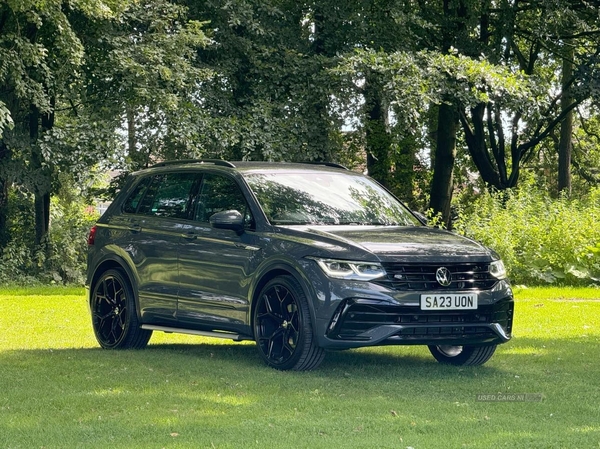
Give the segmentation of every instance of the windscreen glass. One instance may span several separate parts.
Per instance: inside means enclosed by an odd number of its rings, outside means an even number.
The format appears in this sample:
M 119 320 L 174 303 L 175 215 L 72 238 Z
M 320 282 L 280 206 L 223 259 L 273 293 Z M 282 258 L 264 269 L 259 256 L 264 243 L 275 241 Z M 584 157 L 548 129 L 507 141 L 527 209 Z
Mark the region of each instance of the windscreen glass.
M 275 225 L 304 225 L 308 224 L 353 225 L 380 225 L 419 226 L 420 222 L 400 203 L 384 189 L 369 178 L 354 174 L 322 172 L 289 172 L 257 173 L 244 173 L 246 179 L 271 223 Z

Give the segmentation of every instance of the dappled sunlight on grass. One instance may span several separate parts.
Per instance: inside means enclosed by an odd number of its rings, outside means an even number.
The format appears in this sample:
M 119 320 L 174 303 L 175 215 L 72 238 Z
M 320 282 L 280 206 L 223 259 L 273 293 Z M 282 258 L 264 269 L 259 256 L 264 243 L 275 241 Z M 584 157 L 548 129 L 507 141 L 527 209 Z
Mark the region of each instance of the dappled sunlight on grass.
M 513 345 L 506 348 L 502 348 L 502 354 L 519 355 L 526 355 L 537 356 L 546 355 L 548 352 L 545 347 L 543 348 L 528 346 L 522 347 Z
M 104 397 L 113 396 L 117 396 L 126 394 L 130 394 L 132 392 L 121 390 L 123 389 L 119 389 L 107 388 L 109 389 L 102 390 L 98 390 L 91 392 L 87 394 L 92 394 L 98 396 Z
M 585 426 L 583 427 L 577 427 L 570 429 L 574 432 L 579 432 L 586 433 L 593 432 L 600 433 L 600 426 Z

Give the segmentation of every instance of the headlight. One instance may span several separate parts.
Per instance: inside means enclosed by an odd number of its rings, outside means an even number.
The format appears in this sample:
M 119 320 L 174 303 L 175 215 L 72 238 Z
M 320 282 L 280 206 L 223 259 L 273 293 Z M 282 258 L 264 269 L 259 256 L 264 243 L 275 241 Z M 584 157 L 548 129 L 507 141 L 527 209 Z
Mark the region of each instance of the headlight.
M 373 262 L 361 262 L 340 260 L 316 258 L 317 257 L 309 257 L 309 259 L 316 261 L 325 274 L 332 278 L 352 280 L 361 280 L 366 281 L 378 278 L 387 275 L 381 264 Z
M 491 275 L 498 279 L 505 279 L 507 276 L 505 267 L 502 261 L 503 260 L 497 260 L 490 263 L 489 270 L 489 271 Z

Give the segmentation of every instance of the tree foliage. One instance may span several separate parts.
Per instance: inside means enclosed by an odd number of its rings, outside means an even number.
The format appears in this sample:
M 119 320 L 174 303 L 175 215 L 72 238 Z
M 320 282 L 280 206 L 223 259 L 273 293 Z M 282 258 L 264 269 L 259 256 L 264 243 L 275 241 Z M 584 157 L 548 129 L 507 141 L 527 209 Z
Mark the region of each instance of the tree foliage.
M 48 233 L 51 217 L 51 196 L 61 191 L 64 173 L 74 173 L 78 176 L 67 178 L 82 185 L 92 167 L 105 164 L 110 160 L 136 160 L 138 166 L 144 165 L 138 153 L 127 155 L 122 151 L 119 129 L 126 110 L 140 115 L 149 133 L 159 135 L 161 142 L 149 147 L 157 154 L 175 154 L 179 147 L 191 145 L 180 131 L 187 129 L 180 119 L 180 111 L 193 102 L 194 88 L 202 79 L 201 72 L 193 63 L 197 48 L 207 43 L 199 22 L 186 20 L 184 8 L 165 1 L 142 2 L 60 1 L 29 0 L 25 1 L 3 1 L 0 5 L 0 123 L 2 130 L 0 145 L 0 249 L 9 243 L 12 229 L 9 205 L 9 190 L 16 189 L 32 201 L 34 221 L 30 249 L 33 253 L 40 252 L 47 261 L 53 257 Z
M 307 161 L 334 160 L 366 171 L 415 208 L 442 213 L 442 223 L 450 226 L 454 193 L 475 197 L 483 192 L 514 189 L 523 176 L 557 196 L 560 189 L 578 195 L 600 182 L 599 120 L 600 92 L 600 10 L 592 3 L 573 0 L 518 0 L 507 2 L 464 0 L 349 0 L 345 2 L 273 0 L 0 0 L 0 247 L 19 255 L 25 241 L 27 259 L 53 265 L 57 251 L 50 221 L 70 186 L 83 199 L 94 182 L 96 170 L 133 170 L 163 159 L 209 157 L 232 159 Z M 26 218 L 29 225 L 22 236 L 17 222 Z M 16 213 L 29 203 L 31 210 L 26 214 Z

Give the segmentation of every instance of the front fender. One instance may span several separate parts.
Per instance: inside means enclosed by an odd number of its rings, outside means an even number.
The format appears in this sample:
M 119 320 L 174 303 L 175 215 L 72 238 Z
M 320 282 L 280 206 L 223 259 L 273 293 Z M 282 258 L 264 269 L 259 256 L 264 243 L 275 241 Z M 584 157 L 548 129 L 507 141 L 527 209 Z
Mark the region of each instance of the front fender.
M 294 277 L 302 287 L 308 300 L 308 304 L 311 317 L 311 322 L 316 324 L 317 319 L 318 301 L 318 296 L 311 279 L 307 276 L 305 268 L 294 259 L 281 255 L 271 257 L 263 261 L 256 271 L 252 279 L 248 294 L 248 299 L 250 306 L 248 311 L 249 315 L 247 319 L 251 326 L 253 326 L 252 318 L 254 309 L 254 300 L 257 296 L 264 285 L 273 278 L 279 275 L 290 275 Z M 313 332 L 316 332 L 316 325 L 313 325 Z

